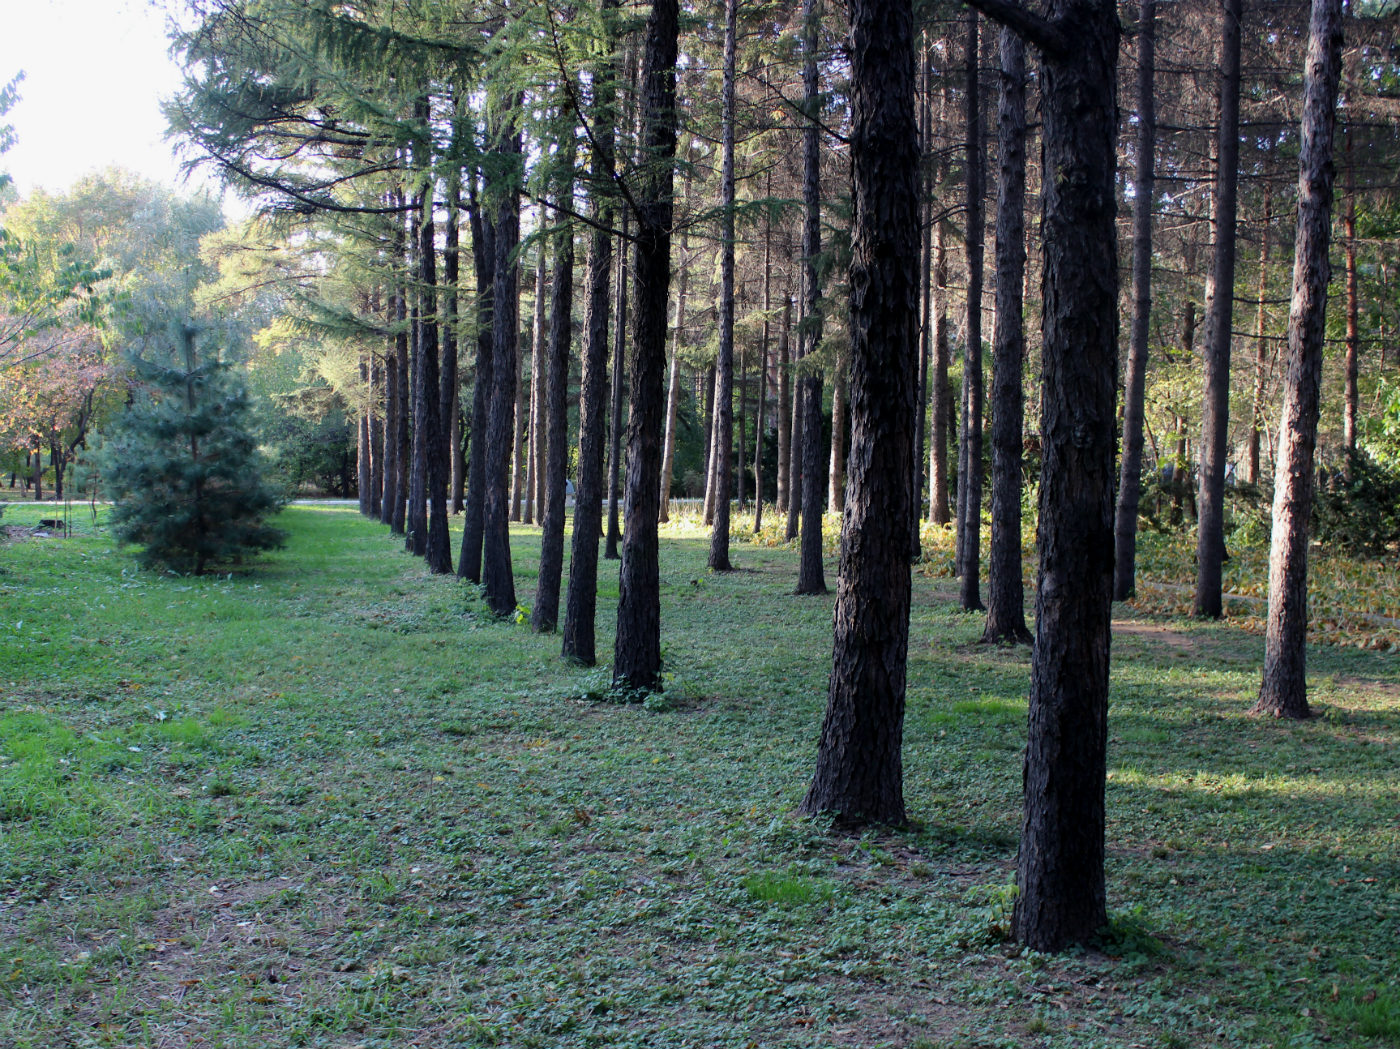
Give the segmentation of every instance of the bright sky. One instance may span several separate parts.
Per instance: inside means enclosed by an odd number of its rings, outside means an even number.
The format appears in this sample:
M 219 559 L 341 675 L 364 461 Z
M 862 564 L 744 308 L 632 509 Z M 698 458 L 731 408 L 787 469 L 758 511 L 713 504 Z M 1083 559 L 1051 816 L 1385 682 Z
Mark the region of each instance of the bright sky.
M 22 195 L 38 187 L 60 192 L 87 173 L 117 164 L 174 187 L 190 190 L 204 182 L 183 184 L 160 107 L 161 99 L 175 93 L 181 81 L 180 71 L 167 52 L 165 2 L 144 0 L 2 0 L 6 12 L 0 19 L 0 84 L 24 69 L 19 102 L 6 119 L 14 125 L 17 142 L 0 160 L 0 168 L 9 172 Z

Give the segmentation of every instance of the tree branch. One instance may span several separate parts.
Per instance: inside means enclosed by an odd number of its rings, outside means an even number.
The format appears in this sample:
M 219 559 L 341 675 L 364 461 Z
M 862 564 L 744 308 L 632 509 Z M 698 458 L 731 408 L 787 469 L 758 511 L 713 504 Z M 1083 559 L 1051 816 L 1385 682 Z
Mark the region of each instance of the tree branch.
M 1008 28 L 1047 55 L 1063 58 L 1071 54 L 1071 42 L 1057 23 L 1030 11 L 1015 0 L 963 0 L 966 4 L 996 22 Z

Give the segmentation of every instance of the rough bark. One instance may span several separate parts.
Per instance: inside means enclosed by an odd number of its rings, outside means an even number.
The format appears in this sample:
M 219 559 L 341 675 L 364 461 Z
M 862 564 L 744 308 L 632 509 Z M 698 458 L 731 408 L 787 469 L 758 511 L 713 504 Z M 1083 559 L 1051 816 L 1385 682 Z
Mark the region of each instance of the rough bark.
M 443 403 L 447 402 L 450 411 L 451 387 L 456 381 L 455 347 L 449 368 L 444 368 L 440 352 L 439 323 L 437 314 L 434 203 L 430 185 L 422 200 L 422 216 L 419 225 L 420 347 L 424 421 L 426 518 L 427 530 L 424 553 L 430 572 L 449 575 L 453 570 L 447 508 L 447 495 L 450 461 Z M 428 118 L 424 102 L 422 120 Z
M 472 234 L 472 247 L 476 292 L 477 339 L 472 413 L 468 436 L 469 446 L 462 544 L 458 564 L 458 577 L 473 583 L 480 583 L 484 537 L 487 436 L 490 399 L 494 384 L 494 335 L 495 229 L 494 223 L 477 196 L 475 179 L 469 185 L 469 218 Z
M 371 399 L 370 370 L 368 362 L 362 357 L 359 366 L 360 379 L 366 390 L 365 408 L 358 413 L 356 454 L 358 508 L 361 514 L 366 516 L 370 515 L 371 466 L 370 433 Z
M 512 174 L 499 188 L 495 227 L 495 278 L 493 296 L 492 385 L 486 432 L 483 527 L 482 582 L 487 606 L 499 617 L 513 614 L 517 605 L 509 536 L 509 464 L 514 427 L 519 319 L 519 273 L 516 255 L 520 232 L 519 191 Z M 508 159 L 521 160 L 522 140 L 519 131 L 509 135 L 502 151 Z
M 683 229 L 681 233 L 676 299 L 676 320 L 669 374 L 661 479 L 661 490 L 659 522 L 669 522 L 669 506 L 673 481 L 675 445 L 680 397 L 680 349 L 684 342 L 688 283 L 688 229 Z M 687 199 L 689 195 L 690 179 L 688 175 L 685 182 Z
M 1250 430 L 1248 436 L 1244 480 L 1257 486 L 1261 480 L 1261 436 L 1265 426 L 1265 400 L 1271 355 L 1267 335 L 1267 302 L 1271 227 L 1273 218 L 1271 183 L 1266 179 L 1264 186 L 1264 212 L 1260 238 L 1259 265 L 1255 335 L 1256 348 Z
M 613 249 L 611 236 L 605 231 L 612 226 L 616 208 L 604 194 L 594 201 L 593 212 L 598 222 L 591 235 L 586 272 L 585 337 L 579 408 L 579 448 L 573 532 L 562 644 L 563 656 L 590 667 L 596 663 L 595 619 L 603 489 L 610 277 Z M 615 170 L 615 66 L 612 59 L 616 38 L 617 0 L 601 0 L 605 35 L 600 66 L 594 77 L 594 148 L 591 160 L 591 176 L 595 186 L 609 183 Z
M 1327 287 L 1330 275 L 1328 256 L 1334 176 L 1332 150 L 1343 28 L 1341 0 L 1313 0 L 1305 78 L 1293 291 L 1288 327 L 1288 368 L 1284 404 L 1279 427 L 1264 671 L 1254 712 L 1299 719 L 1310 715 L 1306 694 L 1307 558 L 1308 528 L 1313 492 L 1316 431 L 1319 414 Z
M 545 305 L 547 297 L 547 257 L 546 242 L 541 242 L 537 263 L 532 328 L 530 378 L 528 393 L 523 383 L 517 393 L 517 424 L 514 455 L 514 484 L 511 518 L 533 524 L 538 516 L 542 520 L 545 488 L 546 427 L 543 408 L 547 387 L 547 353 L 545 341 Z M 540 225 L 546 222 L 545 210 L 540 206 Z
M 929 375 L 932 340 L 932 237 L 933 215 L 936 205 L 934 198 L 934 168 L 932 155 L 933 105 L 933 51 L 926 34 L 922 50 L 920 103 L 921 189 L 923 208 L 921 216 L 919 355 L 914 444 L 914 465 L 912 483 L 911 559 L 919 560 L 922 556 L 921 525 L 924 481 L 923 464 L 926 455 Z
M 735 461 L 737 465 L 734 475 L 734 499 L 739 513 L 743 512 L 747 506 L 746 479 L 745 465 L 747 452 L 747 411 L 748 365 L 746 352 L 741 350 L 739 355 L 738 372 L 736 377 L 737 419 L 737 455 Z
M 754 534 L 759 534 L 762 528 L 764 493 L 762 461 L 763 457 L 768 392 L 767 381 L 769 364 L 772 266 L 771 259 L 771 215 L 765 222 L 764 258 L 763 322 L 760 357 L 758 398 L 755 422 L 755 443 L 753 464 L 755 493 Z M 767 196 L 771 196 L 771 176 L 770 172 L 765 192 Z
M 949 385 L 950 352 L 946 306 L 947 269 L 943 223 L 935 224 L 933 258 L 933 349 L 934 355 L 931 397 L 931 420 L 932 446 L 930 452 L 930 503 L 929 518 L 935 525 L 948 525 L 952 517 L 949 502 L 948 447 L 951 430 L 951 403 Z
M 721 143 L 721 282 L 718 355 L 716 363 L 715 464 L 714 518 L 708 564 L 712 571 L 731 571 L 729 540 L 733 475 L 734 323 L 735 222 L 734 218 L 735 184 L 734 164 L 735 130 L 734 124 L 737 17 L 738 0 L 726 0 L 722 95 Z
M 460 431 L 458 422 L 460 393 L 459 347 L 457 338 L 460 261 L 459 225 L 460 219 L 460 172 L 454 169 L 447 179 L 447 207 L 444 237 L 441 319 L 439 335 L 441 350 L 440 383 L 440 420 L 443 446 L 442 451 L 448 513 L 457 513 L 462 507 L 462 484 L 465 466 L 461 461 Z M 444 518 L 443 537 L 450 561 L 450 543 Z
M 411 459 L 411 423 L 410 336 L 406 291 L 400 289 L 398 293 L 396 318 L 398 329 L 396 336 L 397 397 L 398 407 L 395 439 L 397 444 L 396 453 L 397 468 L 391 529 L 394 534 L 405 534 Z
M 629 242 L 629 227 L 630 209 L 623 209 L 621 249 L 618 253 L 617 266 L 618 272 L 614 319 L 614 345 L 612 365 L 608 468 L 608 517 L 605 552 L 605 559 L 619 560 L 620 527 L 619 521 L 620 485 L 622 449 L 622 413 L 623 391 L 626 357 L 626 331 L 628 319 L 628 270 L 627 253 Z
M 589 667 L 596 663 L 595 625 L 599 543 L 601 536 L 607 378 L 609 299 L 612 256 L 612 238 L 604 232 L 593 232 L 586 277 L 588 287 L 585 320 L 586 339 L 580 395 L 579 453 L 569 580 L 563 635 L 563 655 Z M 610 208 L 599 212 L 600 225 L 607 225 L 612 216 Z M 611 173 L 611 157 L 605 172 Z
M 717 477 L 717 459 L 715 454 L 718 438 L 718 422 L 716 390 L 717 382 L 717 367 L 711 367 L 707 373 L 706 396 L 705 401 L 707 425 L 707 437 L 705 461 L 705 473 L 706 479 L 702 515 L 702 521 L 705 527 L 713 526 L 714 517 Z
M 804 86 L 803 188 L 804 218 L 802 247 L 803 261 L 804 320 L 800 327 L 801 359 L 806 363 L 799 384 L 802 418 L 801 461 L 801 542 L 797 594 L 822 594 L 827 592 L 822 564 L 822 490 L 824 481 L 821 451 L 822 373 L 812 365 L 823 335 L 823 311 L 818 258 L 821 252 L 819 89 L 817 70 L 818 15 L 815 0 L 804 0 L 803 80 Z M 898 15 L 891 15 L 891 21 L 898 23 Z M 857 25 L 853 14 L 852 29 Z
M 803 423 L 804 400 L 800 376 L 794 384 L 790 420 L 788 488 L 789 492 L 785 538 L 788 542 L 798 538 L 800 519 L 803 503 L 803 439 L 805 431 Z M 797 351 L 793 355 L 794 366 L 801 358 L 802 334 L 805 312 L 804 306 L 799 312 L 798 329 L 799 334 Z
M 658 529 L 660 451 L 665 403 L 664 378 L 676 136 L 675 92 L 679 10 L 676 0 L 655 0 L 646 25 L 646 47 L 642 80 L 643 182 L 636 212 L 633 341 L 630 381 L 631 407 L 628 425 L 627 492 L 612 686 L 637 693 L 661 689 Z
M 1011 30 L 1003 27 L 1000 34 L 1001 84 L 998 124 L 999 171 L 996 228 L 996 309 L 993 335 L 992 476 L 992 516 L 988 568 L 988 597 L 983 642 L 1029 643 L 1032 639 L 1025 622 L 1021 535 L 1023 396 L 1023 357 L 1025 348 L 1022 294 L 1025 265 L 1024 226 L 1026 159 L 1026 59 L 1024 42 Z
M 833 665 L 815 772 L 802 806 L 807 813 L 830 812 L 842 823 L 904 823 L 906 816 L 902 787 L 902 737 L 911 581 L 908 556 L 915 362 L 918 302 L 918 156 L 914 108 L 913 6 L 906 0 L 851 0 L 849 6 L 851 75 L 851 147 L 853 202 L 850 322 L 852 443 L 834 632 Z
M 384 476 L 384 421 L 382 405 L 384 386 L 384 370 L 381 358 L 371 353 L 369 410 L 370 420 L 370 431 L 369 438 L 371 458 L 369 514 L 374 518 L 382 520 L 382 511 Z
M 1118 262 L 1114 216 L 1117 109 L 1115 102 L 1119 29 L 1116 4 L 1108 0 L 1051 0 L 1044 18 L 1006 0 L 975 0 L 985 12 L 1019 30 L 1042 54 L 1044 305 L 1042 313 L 1042 464 L 1038 534 L 1040 553 L 1024 779 L 1024 808 L 1012 931 L 1018 941 L 1036 950 L 1054 951 L 1091 941 L 1107 923 L 1104 856 L 1107 708 L 1111 606 L 1118 315 Z
M 1343 447 L 1349 472 L 1351 459 L 1357 448 L 1359 403 L 1359 352 L 1360 348 L 1355 168 L 1352 152 L 1352 131 L 1349 120 L 1344 132 L 1344 161 L 1346 206 L 1343 217 L 1345 312 L 1345 339 L 1343 409 Z
M 410 344 L 412 355 L 411 392 L 412 408 L 412 426 L 408 501 L 406 515 L 405 548 L 416 556 L 425 556 L 427 548 L 428 514 L 427 510 L 428 464 L 431 454 L 430 417 L 427 403 L 430 397 L 436 403 L 436 353 L 433 368 L 434 382 L 430 389 L 426 384 L 427 355 L 424 351 L 424 320 L 421 281 L 422 256 L 421 221 L 423 210 L 422 195 L 414 201 L 414 208 L 408 214 L 408 252 L 405 260 L 411 281 L 418 286 L 409 293 Z
M 1126 600 L 1135 593 L 1135 555 L 1141 483 L 1146 375 L 1150 335 L 1152 243 L 1152 215 L 1155 192 L 1154 160 L 1156 132 L 1154 85 L 1155 67 L 1155 0 L 1140 0 L 1137 39 L 1137 152 L 1135 177 L 1132 276 L 1133 309 L 1129 353 L 1123 400 L 1123 431 L 1119 488 L 1115 514 L 1115 600 Z
M 564 534 L 566 513 L 567 435 L 567 398 L 572 321 L 574 253 L 572 229 L 566 227 L 557 239 L 549 331 L 546 394 L 542 401 L 545 452 L 541 547 L 537 588 L 532 614 L 532 628 L 538 632 L 552 632 L 557 625 L 563 567 Z M 571 184 L 562 195 L 565 206 L 572 209 L 573 196 Z
M 844 357 L 837 362 L 832 387 L 831 443 L 828 476 L 827 509 L 832 514 L 840 514 L 844 507 L 844 483 L 846 470 L 845 455 L 845 440 L 847 421 L 847 366 Z M 914 474 L 920 472 L 916 467 Z
M 1197 573 L 1194 608 L 1197 615 L 1219 619 L 1222 614 L 1222 581 L 1224 553 L 1224 480 L 1228 446 L 1230 366 L 1237 236 L 1236 231 L 1239 142 L 1241 0 L 1222 0 L 1219 129 L 1211 280 L 1206 310 L 1205 377 L 1197 526 Z
M 777 445 L 776 512 L 787 515 L 789 507 L 789 490 L 791 470 L 792 404 L 790 345 L 789 338 L 792 298 L 790 293 L 784 293 L 782 322 L 779 331 L 777 371 Z
M 384 395 L 383 474 L 380 509 L 380 519 L 382 524 L 393 526 L 395 495 L 397 488 L 398 458 L 397 451 L 398 393 L 397 336 L 391 336 L 388 341 L 383 369 L 384 381 Z M 386 320 L 393 325 L 397 314 L 396 292 L 388 298 Z
M 980 535 L 982 506 L 983 384 L 981 322 L 983 280 L 985 167 L 978 77 L 979 33 L 977 12 L 967 12 L 966 169 L 967 228 L 966 237 L 968 280 L 963 366 L 963 410 L 960 440 L 960 471 L 958 481 L 958 570 L 960 578 L 960 607 L 965 611 L 979 611 L 984 608 L 980 595 Z

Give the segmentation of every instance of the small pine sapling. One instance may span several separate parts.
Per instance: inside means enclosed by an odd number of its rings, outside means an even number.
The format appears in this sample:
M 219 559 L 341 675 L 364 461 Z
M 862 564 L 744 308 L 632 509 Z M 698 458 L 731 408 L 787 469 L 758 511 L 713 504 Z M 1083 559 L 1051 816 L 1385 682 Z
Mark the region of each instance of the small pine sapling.
M 247 393 L 235 380 L 227 364 L 217 359 L 199 363 L 195 350 L 195 329 L 186 325 L 178 331 L 184 365 L 133 358 L 131 363 L 139 385 L 129 406 L 103 447 L 102 474 L 114 503 L 112 522 L 120 541 L 143 544 L 142 566 L 200 575 L 214 567 L 239 561 L 249 551 L 276 548 L 284 543 L 286 533 L 264 522 L 285 504 L 277 489 L 263 480 L 264 465 L 249 428 Z

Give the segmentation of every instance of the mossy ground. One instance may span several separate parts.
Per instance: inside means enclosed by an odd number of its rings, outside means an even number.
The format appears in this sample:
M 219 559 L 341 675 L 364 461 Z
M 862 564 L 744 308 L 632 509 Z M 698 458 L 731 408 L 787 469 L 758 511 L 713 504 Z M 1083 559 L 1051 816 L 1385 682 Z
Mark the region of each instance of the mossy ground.
M 811 769 L 830 659 L 832 598 L 794 598 L 795 551 L 735 542 L 736 573 L 708 574 L 704 534 L 679 524 L 663 539 L 663 646 L 670 680 L 665 700 L 642 707 L 592 702 L 608 675 L 562 662 L 558 638 L 492 619 L 472 588 L 429 573 L 383 530 L 348 509 L 292 508 L 281 517 L 291 545 L 229 575 L 192 579 L 141 572 L 88 515 L 69 539 L 9 540 L 0 558 L 0 1046 L 62 1046 L 1179 1046 L 1392 1045 L 1400 1038 L 1400 761 L 1400 658 L 1331 646 L 1310 653 L 1315 720 L 1297 725 L 1249 717 L 1263 642 L 1233 625 L 1154 619 L 1121 607 L 1114 647 L 1108 798 L 1109 891 L 1114 920 L 1100 949 L 1053 957 L 1023 953 L 1003 940 L 1018 829 L 1028 650 L 978 646 L 982 619 L 958 614 L 949 580 L 916 573 L 904 759 L 912 829 L 848 836 L 794 815 Z M 512 537 L 520 599 L 531 599 L 539 532 L 517 527 Z M 604 563 L 599 653 L 609 653 L 617 577 Z M 3 525 L 25 525 L 41 511 L 15 505 Z

